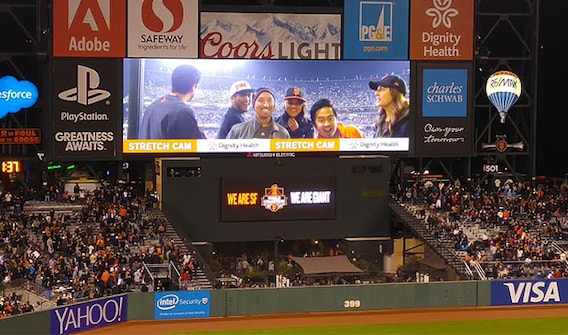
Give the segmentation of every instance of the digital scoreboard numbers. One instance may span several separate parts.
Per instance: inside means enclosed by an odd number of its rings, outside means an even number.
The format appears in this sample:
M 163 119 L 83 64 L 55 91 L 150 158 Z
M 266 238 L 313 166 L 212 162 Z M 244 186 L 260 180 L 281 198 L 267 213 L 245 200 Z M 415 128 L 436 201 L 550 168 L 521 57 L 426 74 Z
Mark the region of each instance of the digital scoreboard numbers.
M 262 221 L 295 220 L 333 220 L 335 216 L 335 177 L 313 177 L 311 178 L 285 178 L 245 180 L 229 179 L 222 179 L 222 221 Z
M 20 173 L 22 168 L 21 166 L 22 166 L 21 162 L 16 160 L 11 160 L 9 161 L 2 161 L 1 165 L 2 173 L 9 173 L 7 174 L 16 173 Z
M 40 129 L 22 128 L 15 129 L 7 128 L 0 128 L 0 144 L 41 144 L 41 134 Z

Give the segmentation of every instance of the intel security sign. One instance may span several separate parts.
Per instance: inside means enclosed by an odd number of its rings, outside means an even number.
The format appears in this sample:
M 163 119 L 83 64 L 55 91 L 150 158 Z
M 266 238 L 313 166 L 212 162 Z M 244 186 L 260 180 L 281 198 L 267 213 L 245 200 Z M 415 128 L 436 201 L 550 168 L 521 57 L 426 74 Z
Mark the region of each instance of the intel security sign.
M 0 119 L 4 117 L 9 113 L 17 113 L 20 109 L 32 107 L 38 101 L 38 88 L 32 83 L 25 80 L 20 81 L 14 77 L 9 75 L 0 78 Z

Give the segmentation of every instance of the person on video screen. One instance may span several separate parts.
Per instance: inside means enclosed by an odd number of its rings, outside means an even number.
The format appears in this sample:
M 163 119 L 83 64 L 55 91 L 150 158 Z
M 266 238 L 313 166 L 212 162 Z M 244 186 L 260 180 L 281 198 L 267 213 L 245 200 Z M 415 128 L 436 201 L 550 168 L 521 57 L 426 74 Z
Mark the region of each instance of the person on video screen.
M 307 110 L 305 92 L 301 88 L 295 87 L 291 87 L 286 90 L 284 100 L 284 112 L 275 121 L 287 129 L 291 138 L 314 138 L 313 122 L 307 117 Z
M 364 137 L 362 133 L 357 127 L 350 125 L 344 125 L 343 123 L 339 122 L 337 117 L 338 113 L 337 109 L 329 99 L 320 99 L 311 106 L 310 114 L 317 132 L 317 138 L 362 138 Z
M 288 131 L 284 127 L 277 123 L 273 117 L 273 113 L 275 109 L 275 96 L 273 91 L 269 88 L 265 87 L 261 87 L 256 90 L 253 95 L 253 107 L 256 115 L 250 120 L 234 125 L 229 132 L 226 139 L 240 139 L 263 138 L 277 138 L 281 139 L 290 138 Z
M 143 116 L 139 134 L 139 139 L 198 139 L 205 138 L 204 134 L 200 131 L 193 109 L 187 103 L 193 99 L 197 85 L 201 77 L 200 71 L 192 65 L 180 65 L 174 69 L 171 75 L 171 92 L 153 102 L 145 111 Z
M 375 137 L 409 137 L 410 112 L 409 108 L 410 102 L 406 97 L 407 91 L 407 85 L 402 77 L 395 75 L 387 75 L 378 81 L 370 81 L 369 86 L 375 93 L 377 98 L 379 114 L 376 123 L 377 132 Z
M 249 83 L 243 80 L 244 81 L 238 81 L 232 84 L 229 90 L 231 105 L 224 115 L 217 137 L 219 139 L 225 139 L 233 126 L 239 123 L 245 122 L 244 114 L 248 112 L 251 102 L 251 96 L 254 91 Z

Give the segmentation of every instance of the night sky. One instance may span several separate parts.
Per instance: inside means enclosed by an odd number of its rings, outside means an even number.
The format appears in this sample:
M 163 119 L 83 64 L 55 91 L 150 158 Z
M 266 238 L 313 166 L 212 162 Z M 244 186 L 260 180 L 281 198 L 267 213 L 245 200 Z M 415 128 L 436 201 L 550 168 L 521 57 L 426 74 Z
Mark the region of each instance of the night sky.
M 566 64 L 568 57 L 567 43 L 568 39 L 568 21 L 566 15 L 568 11 L 568 3 L 564 1 L 541 0 L 540 23 L 540 49 L 538 55 L 537 136 L 537 174 L 554 177 L 563 177 L 568 171 L 568 163 L 565 163 L 568 152 L 568 107 L 561 97 L 566 96 L 568 72 L 568 68 Z

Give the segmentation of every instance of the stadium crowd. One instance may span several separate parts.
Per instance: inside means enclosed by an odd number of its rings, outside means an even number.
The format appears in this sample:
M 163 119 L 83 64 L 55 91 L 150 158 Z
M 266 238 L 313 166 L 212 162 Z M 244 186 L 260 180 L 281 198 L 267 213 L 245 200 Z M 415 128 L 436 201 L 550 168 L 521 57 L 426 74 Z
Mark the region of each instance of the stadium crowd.
M 189 268 L 183 259 L 179 246 L 174 245 L 173 241 L 165 241 L 163 234 L 166 224 L 165 219 L 151 215 L 155 197 L 148 193 L 142 194 L 131 187 L 118 188 L 102 187 L 87 194 L 85 198 L 65 199 L 63 189 L 57 188 L 53 190 L 53 200 L 43 191 L 36 194 L 23 194 L 21 198 L 29 201 L 48 200 L 44 204 L 81 202 L 80 210 L 55 210 L 56 206 L 48 211 L 35 211 L 33 206 L 15 205 L 16 197 L 2 193 L 4 211 L 0 219 L 0 277 L 2 286 L 24 284 L 29 287 L 36 287 L 35 291 L 57 301 L 58 305 L 69 302 L 138 290 L 149 291 L 156 289 L 142 263 L 159 263 L 170 260 L 179 261 Z M 10 308 L 12 315 L 21 312 L 24 308 Z M 19 305 L 11 301 L 10 306 Z
M 480 263 L 491 278 L 531 277 L 538 278 L 568 276 L 566 256 L 562 246 L 568 237 L 568 185 L 562 182 L 551 180 L 534 181 L 527 182 L 508 179 L 504 182 L 497 181 L 494 185 L 482 185 L 478 183 L 463 183 L 458 178 L 453 182 L 417 182 L 404 189 L 399 189 L 398 196 L 401 201 L 412 204 L 412 209 L 439 238 L 452 240 L 456 250 L 466 251 L 466 261 Z M 470 241 L 466 230 L 475 234 L 468 234 L 479 238 Z
M 180 264 L 181 280 L 190 280 L 198 263 L 171 240 L 166 240 L 163 235 L 167 223 L 164 218 L 151 215 L 156 199 L 150 192 L 141 192 L 132 187 L 101 187 L 81 197 L 64 198 L 65 191 L 55 188 L 48 197 L 45 190 L 18 196 L 5 192 L 0 194 L 2 213 L 0 220 L 0 279 L 3 286 L 25 282 L 40 287 L 46 296 L 57 300 L 59 304 L 126 292 L 137 289 L 144 291 L 159 290 L 148 279 L 143 264 L 173 260 Z M 566 240 L 568 228 L 568 188 L 562 183 L 507 182 L 494 187 L 473 183 L 462 184 L 458 178 L 453 182 L 417 182 L 406 188 L 400 187 L 396 194 L 402 202 L 409 204 L 439 238 L 453 240 L 456 250 L 464 252 L 467 261 L 482 263 L 491 278 L 527 277 L 532 278 L 549 278 L 568 277 L 564 251 L 552 247 Z M 231 269 L 238 275 L 255 270 L 280 271 L 267 257 L 254 256 L 231 258 L 231 265 L 222 264 L 223 269 Z M 81 203 L 80 210 L 71 212 L 60 211 L 35 212 L 26 205 L 26 201 Z M 12 297 L 3 297 L 0 315 L 11 315 L 33 310 L 29 303 L 23 303 Z M 465 230 L 483 229 L 484 233 L 480 239 L 470 240 Z

